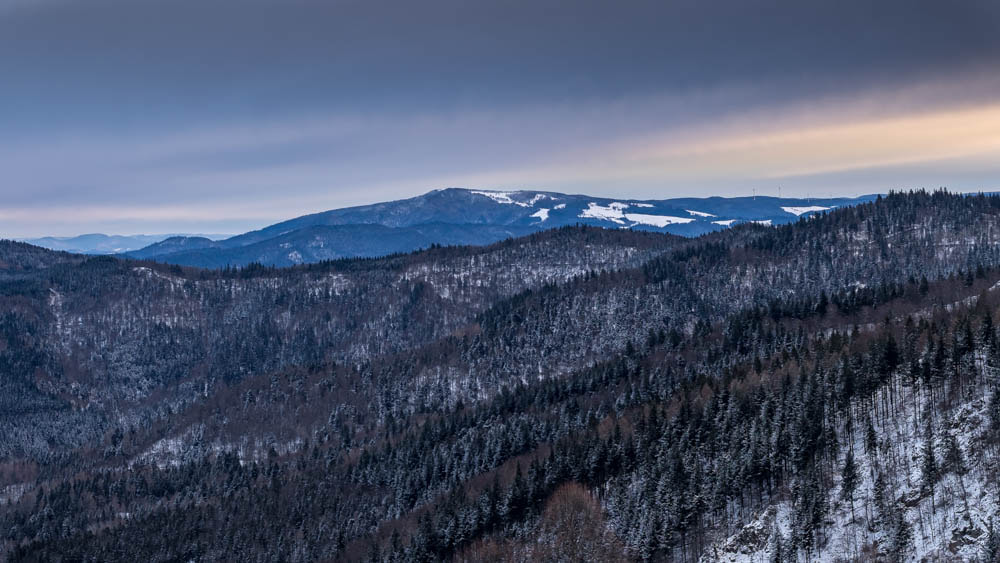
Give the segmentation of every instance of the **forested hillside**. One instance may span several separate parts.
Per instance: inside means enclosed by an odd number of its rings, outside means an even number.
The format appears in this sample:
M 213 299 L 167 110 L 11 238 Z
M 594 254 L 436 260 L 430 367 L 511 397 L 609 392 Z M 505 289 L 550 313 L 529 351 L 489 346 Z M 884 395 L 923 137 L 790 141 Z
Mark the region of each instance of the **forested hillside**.
M 14 243 L 0 245 L 0 537 L 5 558 L 19 560 L 471 561 L 576 560 L 627 561 L 997 560 L 1000 547 L 1000 198 L 917 192 L 893 195 L 774 228 L 750 224 L 696 238 L 587 227 L 566 227 L 484 247 L 438 247 L 412 254 L 276 269 L 257 266 L 213 271 L 104 257 L 86 259 Z

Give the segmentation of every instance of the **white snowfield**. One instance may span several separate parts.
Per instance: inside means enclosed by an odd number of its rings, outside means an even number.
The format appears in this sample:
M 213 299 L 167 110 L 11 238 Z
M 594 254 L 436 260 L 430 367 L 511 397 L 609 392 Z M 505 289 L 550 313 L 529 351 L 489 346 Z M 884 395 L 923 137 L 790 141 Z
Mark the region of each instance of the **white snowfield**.
M 655 215 L 624 212 L 631 204 L 619 202 L 612 202 L 606 206 L 602 206 L 594 202 L 590 202 L 587 209 L 582 211 L 579 217 L 584 218 L 593 218 L 612 221 L 625 226 L 627 220 L 633 223 L 627 226 L 646 225 L 664 227 L 673 224 L 684 224 L 694 222 L 694 218 Z
M 686 224 L 694 221 L 694 218 L 687 218 L 668 216 L 664 216 L 640 214 L 625 214 L 624 218 L 637 224 L 650 225 L 658 227 L 664 227 L 673 224 Z
M 542 223 L 547 220 L 549 216 L 549 209 L 545 208 L 541 208 L 533 214 L 532 213 L 531 217 L 539 218 Z
M 612 221 L 620 224 L 624 224 L 624 209 L 628 208 L 630 204 L 618 202 L 612 202 L 606 206 L 602 206 L 594 202 L 590 202 L 587 209 L 583 210 L 578 217 L 583 218 L 592 218 Z
M 542 194 L 535 194 L 531 199 L 526 202 L 517 201 L 510 197 L 518 192 L 484 191 L 471 191 L 470 193 L 477 195 L 481 195 L 489 198 L 500 204 L 510 204 L 525 207 L 532 207 L 537 203 L 542 200 L 549 198 L 549 196 Z
M 782 210 L 788 213 L 793 214 L 797 216 L 801 216 L 802 214 L 821 211 L 825 211 L 833 208 L 830 207 L 816 206 L 807 206 L 797 207 L 793 206 L 791 207 L 781 207 Z
M 641 202 L 628 202 L 614 201 L 604 205 L 594 202 L 589 202 L 587 207 L 577 217 L 609 221 L 626 228 L 642 225 L 664 228 L 671 225 L 686 224 L 701 219 L 715 219 L 717 215 L 699 210 L 687 209 L 683 210 L 691 217 L 682 217 L 644 213 L 626 213 L 629 208 L 655 208 L 653 204 Z M 486 197 L 501 205 L 513 205 L 526 208 L 534 208 L 540 201 L 553 200 L 557 201 L 561 198 L 531 192 L 517 191 L 474 190 L 469 193 Z M 796 216 L 833 209 L 833 207 L 819 206 L 780 206 L 782 211 Z M 567 203 L 560 203 L 547 208 L 538 208 L 530 217 L 539 219 L 538 223 L 548 221 L 551 211 L 565 209 Z M 729 227 L 742 221 L 738 219 L 712 220 L 712 224 Z M 747 221 L 767 226 L 772 226 L 772 219 Z

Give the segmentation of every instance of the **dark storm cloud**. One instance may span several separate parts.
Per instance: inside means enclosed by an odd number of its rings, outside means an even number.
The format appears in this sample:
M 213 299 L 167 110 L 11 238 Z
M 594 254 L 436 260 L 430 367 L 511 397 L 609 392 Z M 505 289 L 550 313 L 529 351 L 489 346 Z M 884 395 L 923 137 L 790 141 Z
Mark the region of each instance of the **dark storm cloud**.
M 175 232 L 183 221 L 223 221 L 251 226 L 326 207 L 406 196 L 446 185 L 529 186 L 652 197 L 710 189 L 718 193 L 745 193 L 753 182 L 787 176 L 804 186 L 850 178 L 848 190 L 883 190 L 899 166 L 934 153 L 934 146 L 910 146 L 906 127 L 925 122 L 915 118 L 835 131 L 829 125 L 848 119 L 858 122 L 896 114 L 934 112 L 949 141 L 966 147 L 950 169 L 963 182 L 977 186 L 993 177 L 995 167 L 982 165 L 995 155 L 988 127 L 964 143 L 962 119 L 994 119 L 1000 63 L 1000 3 L 989 1 L 750 1 L 694 2 L 512 0 L 503 2 L 456 1 L 102 0 L 0 0 L 0 234 L 69 234 L 110 225 Z M 877 158 L 824 158 L 839 143 L 854 144 L 875 134 Z M 772 134 L 779 123 L 814 131 L 810 155 L 796 153 L 799 143 Z M 685 155 L 679 140 L 707 147 L 694 158 Z M 969 105 L 983 109 L 969 114 L 951 110 Z M 914 178 L 914 167 L 896 178 Z
M 0 19 L 0 70 L 6 84 L 2 96 L 6 109 L 22 112 L 22 124 L 61 118 L 84 121 L 97 117 L 123 122 L 203 112 L 219 115 L 335 107 L 363 111 L 433 110 L 458 104 L 484 106 L 656 93 L 747 82 L 786 81 L 789 95 L 814 89 L 849 88 L 867 82 L 968 65 L 1000 62 L 999 3 L 970 1 L 758 2 L 742 0 L 685 2 L 530 1 L 492 2 L 433 0 L 416 2 L 211 0 L 114 0 L 76 1 L 45 0 L 12 5 Z

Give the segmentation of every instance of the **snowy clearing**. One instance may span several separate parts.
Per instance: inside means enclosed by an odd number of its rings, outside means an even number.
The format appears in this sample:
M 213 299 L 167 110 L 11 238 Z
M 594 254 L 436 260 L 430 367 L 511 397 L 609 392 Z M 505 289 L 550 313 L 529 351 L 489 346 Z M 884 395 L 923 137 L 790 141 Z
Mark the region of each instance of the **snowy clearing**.
M 821 211 L 825 211 L 831 209 L 831 207 L 815 206 L 805 206 L 801 207 L 781 207 L 782 210 L 788 213 L 800 216 L 806 213 L 816 212 Z
M 471 191 L 470 193 L 477 195 L 481 195 L 489 198 L 500 204 L 511 204 L 523 207 L 533 207 L 537 202 L 547 198 L 545 194 L 536 194 L 531 199 L 526 202 L 517 201 L 510 197 L 518 192 L 484 191 Z
M 606 206 L 602 206 L 594 202 L 590 202 L 587 209 L 583 210 L 578 217 L 583 218 L 592 218 L 604 220 L 609 220 L 620 224 L 624 224 L 624 214 L 623 210 L 629 207 L 628 203 L 613 202 Z
M 640 214 L 625 214 L 626 219 L 637 224 L 650 225 L 660 227 L 664 227 L 673 224 L 686 224 L 694 221 L 696 219 L 668 216 L 664 216 Z

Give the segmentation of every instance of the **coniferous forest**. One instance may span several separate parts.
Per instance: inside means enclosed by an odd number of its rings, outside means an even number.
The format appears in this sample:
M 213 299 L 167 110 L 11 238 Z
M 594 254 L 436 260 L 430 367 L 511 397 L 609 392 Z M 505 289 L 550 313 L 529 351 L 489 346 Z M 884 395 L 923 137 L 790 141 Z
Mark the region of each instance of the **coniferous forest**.
M 892 194 L 776 227 L 748 224 L 694 238 L 572 225 L 482 247 L 439 247 L 381 258 L 341 260 L 286 268 L 251 266 L 212 270 L 109 257 L 85 257 L 0 241 L 0 557 L 10 561 L 704 561 L 1000 561 L 1000 197 L 919 191 Z

